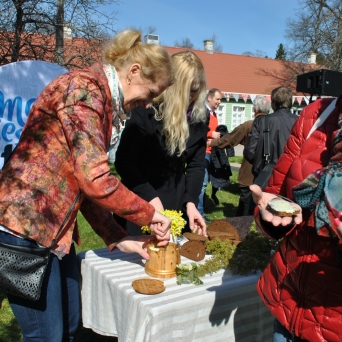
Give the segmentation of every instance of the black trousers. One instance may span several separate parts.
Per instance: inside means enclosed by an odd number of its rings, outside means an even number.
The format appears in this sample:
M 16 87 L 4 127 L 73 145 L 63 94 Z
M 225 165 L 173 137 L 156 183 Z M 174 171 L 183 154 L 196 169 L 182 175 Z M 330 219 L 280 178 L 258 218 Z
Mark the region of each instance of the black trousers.
M 251 191 L 248 186 L 244 187 L 240 186 L 240 195 L 238 207 L 235 217 L 242 216 L 246 216 L 253 215 L 253 213 L 255 205 L 253 201 Z

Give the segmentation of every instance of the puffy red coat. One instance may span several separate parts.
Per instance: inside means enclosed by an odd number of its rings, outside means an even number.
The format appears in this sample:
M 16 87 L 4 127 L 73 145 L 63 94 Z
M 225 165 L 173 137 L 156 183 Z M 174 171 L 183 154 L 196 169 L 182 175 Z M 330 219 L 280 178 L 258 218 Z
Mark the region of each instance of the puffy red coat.
M 319 236 L 313 226 L 313 220 L 305 211 L 302 224 L 294 226 L 280 242 L 267 267 L 258 282 L 257 289 L 264 302 L 273 314 L 288 331 L 301 338 L 312 342 L 321 341 L 342 341 L 342 267 L 336 265 L 336 253 L 339 243 L 337 238 Z M 322 99 L 316 101 L 305 108 L 293 127 L 283 154 L 276 164 L 268 187 L 264 191 L 280 194 L 287 197 L 292 198 L 292 188 L 315 170 L 327 165 L 331 156 L 330 149 L 333 134 L 338 130 L 337 121 L 339 110 L 335 109 L 322 126 L 312 133 L 308 140 L 306 137 L 317 118 L 330 103 L 332 99 Z M 259 214 L 256 210 L 256 220 L 261 229 L 271 236 L 280 231 L 277 227 L 269 227 L 260 221 Z

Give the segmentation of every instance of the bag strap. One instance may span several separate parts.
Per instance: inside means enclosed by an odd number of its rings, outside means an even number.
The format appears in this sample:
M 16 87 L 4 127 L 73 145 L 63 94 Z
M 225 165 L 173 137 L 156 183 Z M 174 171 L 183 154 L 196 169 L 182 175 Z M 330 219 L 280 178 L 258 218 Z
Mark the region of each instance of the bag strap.
M 264 152 L 265 162 L 268 163 L 269 163 L 270 148 L 269 139 L 269 131 L 270 133 L 269 124 L 269 120 L 268 113 L 265 117 L 265 126 L 263 131 L 264 135 Z
M 311 135 L 317 128 L 323 124 L 330 114 L 334 109 L 336 104 L 337 99 L 334 99 L 329 105 L 318 118 L 315 123 L 312 127 L 306 139 L 308 139 Z
M 67 213 L 54 239 L 53 239 L 49 248 L 52 249 L 52 248 L 56 243 L 59 236 L 71 213 L 75 205 L 79 199 L 81 194 L 81 193 L 80 189 L 77 195 Z

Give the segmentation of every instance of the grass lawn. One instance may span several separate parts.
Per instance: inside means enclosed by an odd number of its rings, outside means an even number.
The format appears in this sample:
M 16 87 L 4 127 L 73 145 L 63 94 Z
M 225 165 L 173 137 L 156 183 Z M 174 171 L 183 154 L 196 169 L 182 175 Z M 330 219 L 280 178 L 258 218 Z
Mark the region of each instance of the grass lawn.
M 213 220 L 218 219 L 235 216 L 239 195 L 239 189 L 237 181 L 237 172 L 232 170 L 231 184 L 227 187 L 217 192 L 217 196 L 220 202 L 220 204 L 216 207 L 210 197 L 211 193 L 211 184 L 208 185 L 206 193 L 207 195 L 205 200 L 206 216 Z M 20 342 L 22 339 L 20 329 L 13 314 L 6 298 L 7 297 L 0 293 L 0 342 Z M 82 215 L 78 214 L 78 220 L 82 242 L 82 246 L 76 248 L 77 252 L 92 249 L 102 248 L 106 246 L 101 239 L 96 235 Z M 76 342 L 112 342 L 117 341 L 117 338 L 111 337 L 107 337 L 96 334 L 89 329 L 84 329 L 81 323 L 74 340 Z M 228 160 L 235 163 L 241 163 L 242 157 L 233 157 Z M 114 167 L 111 171 L 115 174 Z

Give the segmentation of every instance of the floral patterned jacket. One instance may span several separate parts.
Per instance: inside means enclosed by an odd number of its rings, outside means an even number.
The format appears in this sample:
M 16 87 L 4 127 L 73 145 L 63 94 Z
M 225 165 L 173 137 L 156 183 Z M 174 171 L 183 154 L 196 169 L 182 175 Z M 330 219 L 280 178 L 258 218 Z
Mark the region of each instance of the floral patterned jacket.
M 68 254 L 72 239 L 80 243 L 76 220 L 79 209 L 95 231 L 111 249 L 115 248 L 112 244 L 128 234 L 113 220 L 112 212 L 140 225 L 145 225 L 150 222 L 154 213 L 153 207 L 123 186 L 117 178 L 111 175 L 106 151 L 111 137 L 113 112 L 112 99 L 106 75 L 100 64 L 94 64 L 91 68 L 69 72 L 58 77 L 49 84 L 38 97 L 32 107 L 18 144 L 12 155 L 0 174 L 0 224 L 13 231 L 33 239 L 44 246 L 50 246 L 78 194 L 81 194 L 70 214 L 54 249 Z

